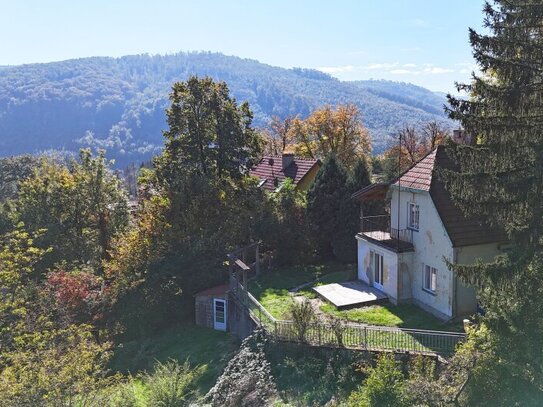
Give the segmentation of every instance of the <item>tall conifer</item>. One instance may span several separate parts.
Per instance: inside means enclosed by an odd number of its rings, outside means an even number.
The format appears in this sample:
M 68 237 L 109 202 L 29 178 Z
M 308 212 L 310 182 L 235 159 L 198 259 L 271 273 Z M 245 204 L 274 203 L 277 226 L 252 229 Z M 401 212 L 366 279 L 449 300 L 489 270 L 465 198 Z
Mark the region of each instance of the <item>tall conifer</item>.
M 488 329 L 489 335 L 474 335 L 471 340 L 477 345 L 472 352 L 476 361 L 464 388 L 468 405 L 537 405 L 543 398 L 543 282 L 543 264 L 540 257 L 543 232 L 543 2 L 539 0 L 497 0 L 484 6 L 487 34 L 480 34 L 470 29 L 470 42 L 481 73 L 473 76 L 472 84 L 457 86 L 470 94 L 470 100 L 448 97 L 451 105 L 450 117 L 460 121 L 467 133 L 473 137 L 473 144 L 449 146 L 448 155 L 457 163 L 457 171 L 441 172 L 454 201 L 468 215 L 477 217 L 505 230 L 513 248 L 490 263 L 480 263 L 470 266 L 452 265 L 453 269 L 464 281 L 474 285 L 485 312 L 482 322 Z

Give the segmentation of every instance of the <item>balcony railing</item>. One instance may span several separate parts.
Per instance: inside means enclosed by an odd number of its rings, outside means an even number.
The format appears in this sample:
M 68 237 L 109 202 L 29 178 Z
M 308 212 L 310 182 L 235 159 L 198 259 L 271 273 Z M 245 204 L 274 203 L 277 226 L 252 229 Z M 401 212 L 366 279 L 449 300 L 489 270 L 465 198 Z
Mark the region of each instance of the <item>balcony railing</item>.
M 413 234 L 411 229 L 402 229 L 392 228 L 390 224 L 390 215 L 379 215 L 377 216 L 370 216 L 362 218 L 362 228 L 361 232 L 365 235 L 375 240 L 382 241 L 398 240 L 404 242 L 413 243 Z

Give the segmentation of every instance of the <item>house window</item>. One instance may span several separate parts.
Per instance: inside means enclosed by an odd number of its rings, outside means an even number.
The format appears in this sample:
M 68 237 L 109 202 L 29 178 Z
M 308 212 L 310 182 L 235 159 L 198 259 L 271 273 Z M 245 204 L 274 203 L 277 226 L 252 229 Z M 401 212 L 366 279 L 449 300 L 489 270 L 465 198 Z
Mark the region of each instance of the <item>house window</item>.
M 408 228 L 415 230 L 419 230 L 419 205 L 412 203 L 408 203 Z
M 423 286 L 424 290 L 434 293 L 436 292 L 437 286 L 437 269 L 433 267 L 426 265 L 424 267 Z

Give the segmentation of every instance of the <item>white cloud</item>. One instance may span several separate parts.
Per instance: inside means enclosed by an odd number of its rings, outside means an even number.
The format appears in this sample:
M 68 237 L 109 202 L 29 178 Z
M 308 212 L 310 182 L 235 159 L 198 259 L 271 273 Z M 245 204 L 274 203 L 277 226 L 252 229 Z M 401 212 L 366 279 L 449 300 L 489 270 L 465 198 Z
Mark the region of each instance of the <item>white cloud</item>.
M 454 69 L 438 67 L 428 67 L 423 70 L 423 73 L 435 74 L 439 74 L 450 73 L 454 72 Z
M 355 67 L 351 65 L 347 65 L 345 66 L 325 67 L 320 67 L 316 68 L 316 69 L 329 74 L 335 74 L 340 73 L 351 72 L 355 70 Z
M 435 75 L 451 73 L 455 72 L 456 69 L 436 66 L 432 64 L 419 64 L 411 63 L 401 64 L 396 62 L 394 63 L 377 63 L 366 65 L 355 66 L 351 65 L 328 67 L 319 67 L 317 69 L 330 74 L 339 74 L 361 72 L 359 73 L 378 72 L 383 74 L 402 75 Z

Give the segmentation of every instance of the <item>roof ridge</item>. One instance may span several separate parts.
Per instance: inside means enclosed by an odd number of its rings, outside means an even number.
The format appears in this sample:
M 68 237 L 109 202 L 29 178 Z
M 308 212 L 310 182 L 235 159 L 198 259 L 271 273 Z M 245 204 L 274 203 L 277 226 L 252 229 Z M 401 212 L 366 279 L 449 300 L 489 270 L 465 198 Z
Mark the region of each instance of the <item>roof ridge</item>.
M 320 160 L 317 158 L 310 158 L 293 155 L 295 160 L 303 161 L 316 162 Z M 261 159 L 262 160 L 266 158 L 276 158 L 280 159 L 284 156 L 280 155 L 275 155 L 265 154 L 267 155 L 263 155 Z

